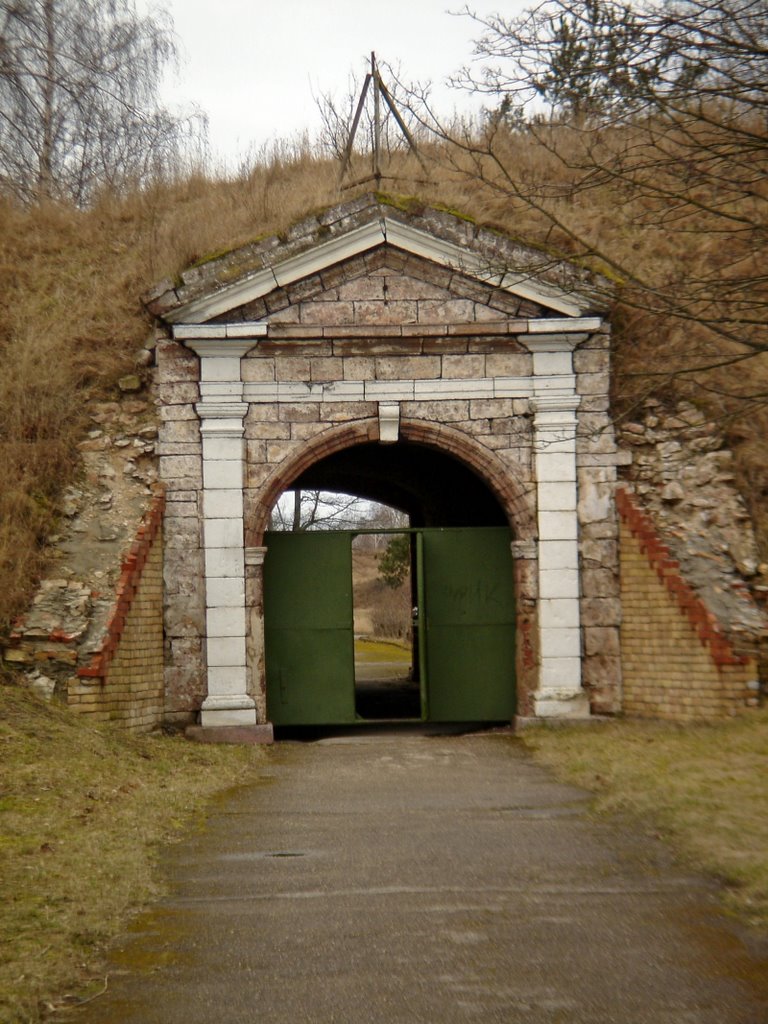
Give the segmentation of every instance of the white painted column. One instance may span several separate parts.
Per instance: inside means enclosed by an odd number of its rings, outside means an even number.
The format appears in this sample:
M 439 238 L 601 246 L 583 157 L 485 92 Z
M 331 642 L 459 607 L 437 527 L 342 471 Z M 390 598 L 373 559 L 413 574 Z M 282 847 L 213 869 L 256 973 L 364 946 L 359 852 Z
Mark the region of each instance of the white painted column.
M 243 420 L 249 406 L 244 402 L 240 368 L 241 357 L 253 346 L 254 341 L 237 341 L 221 338 L 187 340 L 188 345 L 201 357 L 201 400 L 195 408 L 201 420 L 203 483 L 203 535 L 205 560 L 207 684 L 207 696 L 201 708 L 201 725 L 206 726 L 256 725 L 255 703 L 247 691 L 245 571 L 243 500 L 245 446 Z
M 533 698 L 536 717 L 585 717 L 589 715 L 589 704 L 581 683 L 580 587 L 579 575 L 576 454 L 576 413 L 580 400 L 576 392 L 572 358 L 573 346 L 585 336 L 549 335 L 526 341 L 533 353 L 534 371 L 534 396 L 531 401 L 534 414 L 534 451 L 537 485 L 539 552 L 539 634 L 540 668 L 538 690 Z

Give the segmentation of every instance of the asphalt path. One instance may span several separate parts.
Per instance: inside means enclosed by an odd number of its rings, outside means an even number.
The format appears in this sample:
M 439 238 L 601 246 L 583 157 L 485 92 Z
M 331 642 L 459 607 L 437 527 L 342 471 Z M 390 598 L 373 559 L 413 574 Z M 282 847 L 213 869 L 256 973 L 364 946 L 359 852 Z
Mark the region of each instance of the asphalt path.
M 66 1018 L 79 1024 L 331 1024 L 390 1024 L 490 1022 L 529 1024 L 764 1024 L 768 1021 L 768 963 L 749 936 L 719 912 L 716 885 L 676 867 L 661 842 L 645 829 L 592 816 L 585 792 L 559 783 L 531 760 L 517 740 L 504 735 L 430 736 L 404 732 L 386 735 L 354 734 L 316 741 L 276 743 L 251 784 L 229 794 L 216 805 L 205 827 L 168 853 L 164 863 L 173 894 L 140 918 L 110 960 L 106 993 Z

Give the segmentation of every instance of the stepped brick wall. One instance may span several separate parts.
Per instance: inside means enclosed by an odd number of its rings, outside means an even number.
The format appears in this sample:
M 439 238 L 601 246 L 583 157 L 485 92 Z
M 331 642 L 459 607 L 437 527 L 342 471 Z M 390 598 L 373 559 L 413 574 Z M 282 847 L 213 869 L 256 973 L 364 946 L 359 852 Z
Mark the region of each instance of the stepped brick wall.
M 115 604 L 101 648 L 88 665 L 79 668 L 68 689 L 68 704 L 79 712 L 90 716 L 92 720 L 114 722 L 130 730 L 145 731 L 161 724 L 164 708 L 163 556 L 163 519 L 165 498 L 158 494 L 139 528 L 136 539 L 124 561 Z
M 681 577 L 678 563 L 660 540 L 650 518 L 640 511 L 629 491 L 617 490 L 617 507 L 620 515 L 622 624 L 620 634 L 623 675 L 623 709 L 627 714 L 684 721 L 733 715 L 746 708 L 757 705 L 757 665 L 754 656 L 736 652 L 718 622 Z

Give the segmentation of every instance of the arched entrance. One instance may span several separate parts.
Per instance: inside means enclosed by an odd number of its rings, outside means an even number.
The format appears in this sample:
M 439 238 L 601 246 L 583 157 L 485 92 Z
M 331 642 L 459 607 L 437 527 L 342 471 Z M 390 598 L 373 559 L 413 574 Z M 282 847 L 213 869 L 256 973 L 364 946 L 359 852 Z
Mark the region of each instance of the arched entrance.
M 614 701 L 619 691 L 617 563 L 613 493 L 618 455 L 608 412 L 609 333 L 588 281 L 575 267 L 541 273 L 541 254 L 440 211 L 404 211 L 370 195 L 329 211 L 293 228 L 289 237 L 258 242 L 189 272 L 180 284 L 161 293 L 152 305 L 174 334 L 160 349 L 158 389 L 165 413 L 158 449 L 170 509 L 166 553 L 166 701 L 173 715 L 199 714 L 203 727 L 268 725 L 265 678 L 263 585 L 268 517 L 276 497 L 295 481 L 341 488 L 351 479 L 359 491 L 407 509 L 414 531 L 449 530 L 509 529 L 513 547 L 518 717 L 580 717 L 589 714 L 589 691 Z M 451 458 L 463 467 L 449 472 Z
M 365 531 L 267 533 L 264 578 L 265 654 L 268 719 L 276 725 L 356 724 L 374 719 L 411 719 L 435 722 L 498 722 L 511 720 L 515 713 L 515 600 L 510 546 L 512 534 L 505 511 L 487 485 L 461 461 L 435 448 L 406 441 L 391 445 L 364 443 L 338 451 L 302 470 L 290 486 L 297 488 L 337 489 L 398 507 L 408 515 L 409 526 L 390 533 L 406 542 L 412 621 L 410 636 L 410 685 L 401 686 L 398 700 L 372 701 L 368 684 L 361 685 L 355 645 L 355 599 L 353 549 Z

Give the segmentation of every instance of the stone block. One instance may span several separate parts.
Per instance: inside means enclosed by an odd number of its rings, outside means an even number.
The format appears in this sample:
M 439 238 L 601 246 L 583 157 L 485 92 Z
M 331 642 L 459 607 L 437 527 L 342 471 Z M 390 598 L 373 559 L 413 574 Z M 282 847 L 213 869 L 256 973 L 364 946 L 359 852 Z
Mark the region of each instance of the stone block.
M 308 357 L 291 357 L 281 356 L 275 359 L 275 381 L 309 381 L 310 377 L 310 362 Z
M 573 355 L 573 362 L 574 370 L 578 373 L 607 373 L 609 370 L 609 355 L 607 351 L 578 348 Z
M 375 359 L 371 357 L 359 357 L 352 356 L 341 360 L 344 379 L 354 381 L 362 381 L 373 380 L 375 377 Z
M 614 597 L 618 592 L 619 585 L 617 573 L 613 569 L 595 565 L 590 563 L 584 566 L 582 570 L 582 592 L 585 597 Z
M 580 482 L 578 508 L 579 520 L 583 523 L 597 522 L 616 518 L 612 484 L 595 479 L 595 475 L 600 470 L 580 471 Z
M 275 441 L 266 443 L 266 461 L 271 464 L 281 462 L 295 452 L 296 446 L 294 442 L 290 441 Z
M 610 385 L 610 381 L 608 373 L 583 373 L 578 375 L 576 389 L 578 394 L 583 395 L 599 395 L 608 394 Z
M 335 325 L 352 324 L 357 322 L 355 314 L 356 304 L 348 301 L 331 301 L 329 302 L 303 302 L 300 307 L 300 323 L 311 325 Z M 277 314 L 282 318 L 283 314 Z
M 551 689 L 558 690 L 576 688 L 581 682 L 581 659 L 577 657 L 542 657 L 539 678 L 541 690 Z
M 288 439 L 291 435 L 291 429 L 290 424 L 276 421 L 253 421 L 246 424 L 246 440 L 283 440 Z
M 539 623 L 541 628 L 573 628 L 579 626 L 580 618 L 578 601 L 570 598 L 542 598 L 539 603 Z
M 204 434 L 202 444 L 203 458 L 206 464 L 219 461 L 237 461 L 242 460 L 244 453 L 244 442 L 243 437 L 239 436 L 230 437 Z
M 204 539 L 207 548 L 243 548 L 243 524 L 241 519 L 237 518 L 205 518 L 203 525 Z
M 199 401 L 200 393 L 198 383 L 166 383 L 156 385 L 156 392 L 162 405 L 166 406 L 181 405 L 190 405 Z
M 499 399 L 490 398 L 488 399 L 475 399 L 471 401 L 469 413 L 470 418 L 486 418 L 490 419 L 505 418 L 511 417 L 513 413 L 513 400 L 509 398 Z
M 245 586 L 243 577 L 228 578 L 212 578 L 207 581 L 206 588 L 206 604 L 208 608 L 223 607 L 242 607 L 245 599 Z
M 542 570 L 567 569 L 578 569 L 578 543 L 574 540 L 541 540 L 538 545 L 539 551 L 539 563 Z
M 159 439 L 163 444 L 186 443 L 200 443 L 200 430 L 198 421 L 196 417 L 166 421 L 161 424 L 159 431 Z
M 442 324 L 457 323 L 469 323 L 474 321 L 474 303 L 468 299 L 457 299 L 445 298 L 418 300 L 418 322 L 427 324 L 436 323 Z
M 539 590 L 540 598 L 579 598 L 579 572 L 574 569 L 554 569 L 552 570 L 539 570 Z
M 331 381 L 343 379 L 344 374 L 343 369 L 343 359 L 335 357 L 313 359 L 310 357 L 310 379 L 313 381 Z
M 387 277 L 386 282 L 387 289 L 386 296 L 387 300 L 439 300 L 450 298 L 450 294 L 440 285 L 414 277 L 404 275 Z
M 486 374 L 490 377 L 531 377 L 533 370 L 532 357 L 527 354 L 506 351 L 502 353 L 489 353 L 486 357 Z M 472 343 L 470 343 L 470 353 L 472 350 Z
M 315 436 L 326 428 L 326 424 L 317 422 L 301 422 L 290 424 L 290 439 L 295 442 L 307 440 Z
M 443 379 L 464 378 L 481 378 L 485 376 L 485 357 L 481 355 L 451 355 L 445 354 L 442 359 L 442 375 Z
M 203 466 L 203 480 L 206 490 L 227 489 L 240 489 L 243 481 L 243 460 L 229 460 L 218 462 L 212 462 L 204 461 Z
M 209 666 L 207 675 L 208 693 L 213 695 L 245 692 L 245 679 L 244 666 L 221 665 L 223 666 Z
M 243 359 L 241 365 L 241 379 L 245 382 L 269 382 L 275 380 L 275 363 L 274 359 L 258 355 L 258 349 L 257 354 L 248 356 Z
M 540 628 L 540 647 L 542 654 L 545 658 L 579 658 L 581 654 L 581 644 L 580 629 L 572 627 L 547 627 Z
M 205 556 L 206 576 L 211 577 L 244 577 L 244 554 L 242 548 L 205 548 Z
M 597 656 L 617 658 L 620 656 L 619 630 L 611 627 L 585 627 L 584 631 L 585 653 L 588 657 Z
M 576 478 L 576 461 L 573 453 L 544 452 L 538 453 L 536 461 L 536 473 L 539 483 L 552 482 L 574 482 Z
M 538 507 L 540 512 L 551 511 L 571 511 L 575 512 L 577 499 L 575 482 L 552 482 L 547 481 L 539 483 L 537 495 Z
M 278 408 L 279 420 L 287 422 L 318 422 L 320 418 L 320 405 L 316 402 L 308 402 L 306 403 L 283 403 Z
M 245 636 L 245 607 L 236 608 L 228 607 L 208 607 L 206 619 L 208 640 L 215 638 Z
M 377 415 L 377 404 L 371 401 L 354 403 L 343 403 L 339 402 L 329 403 L 324 403 L 321 409 L 321 421 L 338 423 L 373 417 Z
M 389 283 L 384 276 L 378 275 L 374 276 L 364 275 L 342 283 L 338 287 L 338 299 L 345 301 L 377 300 L 382 301 L 387 297 L 395 298 L 399 296 L 389 293 Z M 389 294 L 385 296 L 385 285 Z
M 440 378 L 441 372 L 441 360 L 438 356 L 407 357 L 376 357 L 376 376 L 377 380 L 393 381 L 398 380 L 409 381 L 423 379 L 433 379 Z
M 206 517 L 212 519 L 242 519 L 243 513 L 243 498 L 242 491 L 238 488 L 230 488 L 203 492 L 203 512 Z
M 539 510 L 538 515 L 539 535 L 542 540 L 563 540 L 576 539 L 578 534 L 578 524 L 576 516 L 571 512 Z
M 186 455 L 188 456 L 160 456 L 159 463 L 160 478 L 165 479 L 200 479 L 201 467 L 201 460 L 199 456 Z
M 432 422 L 457 422 L 468 418 L 468 401 L 418 401 L 402 403 L 402 418 L 411 418 L 426 419 Z
M 208 637 L 206 644 L 207 661 L 209 670 L 216 667 L 237 667 L 246 665 L 245 636 L 234 636 L 220 638 Z
M 534 351 L 533 356 L 533 372 L 535 376 L 560 376 L 573 374 L 572 352 L 568 351 Z
M 591 598 L 584 597 L 582 601 L 582 623 L 584 627 L 603 626 L 618 626 L 621 621 L 621 603 L 617 597 L 603 598 L 599 597 Z

